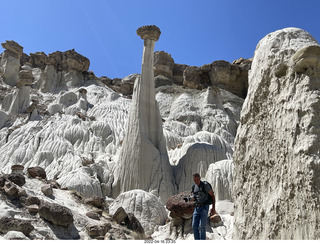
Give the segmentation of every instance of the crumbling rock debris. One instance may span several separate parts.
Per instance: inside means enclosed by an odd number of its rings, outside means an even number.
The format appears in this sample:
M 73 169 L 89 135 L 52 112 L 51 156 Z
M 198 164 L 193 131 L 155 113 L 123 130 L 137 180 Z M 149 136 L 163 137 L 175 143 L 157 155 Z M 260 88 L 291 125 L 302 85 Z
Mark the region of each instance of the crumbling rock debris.
M 86 198 L 84 201 L 86 204 L 89 204 L 98 208 L 99 208 L 103 209 L 105 206 L 105 202 L 103 198 L 95 196 L 95 197 Z
M 112 227 L 110 223 L 108 223 L 101 225 L 97 225 L 91 224 L 86 227 L 87 232 L 89 236 L 94 238 L 100 236 L 105 236 L 106 233 L 111 230 Z

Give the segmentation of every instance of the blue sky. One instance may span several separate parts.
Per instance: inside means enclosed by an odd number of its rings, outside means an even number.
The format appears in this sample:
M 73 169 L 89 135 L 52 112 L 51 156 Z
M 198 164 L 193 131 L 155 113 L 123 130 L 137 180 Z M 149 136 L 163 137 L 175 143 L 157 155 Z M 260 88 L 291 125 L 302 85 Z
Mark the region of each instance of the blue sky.
M 30 0 L 26 1 L 18 0 L 1 0 L 0 27 L 0 42 L 7 40 L 14 40 L 24 47 L 24 52 L 28 54 L 43 50 L 47 54 L 57 51 L 64 51 L 73 49 L 90 59 L 90 68 L 98 77 L 105 76 L 112 78 L 122 78 L 133 73 L 140 73 L 141 66 L 143 42 L 136 34 L 136 29 L 144 25 L 157 25 L 162 32 L 160 38 L 155 47 L 155 51 L 162 50 L 171 54 L 176 63 L 199 66 L 210 63 L 216 60 L 225 60 L 230 62 L 241 57 L 251 58 L 259 40 L 269 33 L 287 27 L 298 27 L 307 31 L 320 42 L 320 20 L 319 16 L 320 0 L 306 0 L 302 1 L 288 0 L 150 0 Z M 0 47 L 0 54 L 4 49 Z

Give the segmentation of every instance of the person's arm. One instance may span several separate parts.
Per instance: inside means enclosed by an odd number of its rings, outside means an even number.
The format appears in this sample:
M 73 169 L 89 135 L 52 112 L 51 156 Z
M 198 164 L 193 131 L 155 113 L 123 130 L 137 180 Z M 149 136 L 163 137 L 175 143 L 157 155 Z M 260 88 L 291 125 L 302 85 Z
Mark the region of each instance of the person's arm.
M 211 215 L 214 215 L 216 213 L 215 206 L 215 198 L 214 194 L 212 190 L 210 190 L 209 193 L 212 199 L 212 209 L 210 211 Z

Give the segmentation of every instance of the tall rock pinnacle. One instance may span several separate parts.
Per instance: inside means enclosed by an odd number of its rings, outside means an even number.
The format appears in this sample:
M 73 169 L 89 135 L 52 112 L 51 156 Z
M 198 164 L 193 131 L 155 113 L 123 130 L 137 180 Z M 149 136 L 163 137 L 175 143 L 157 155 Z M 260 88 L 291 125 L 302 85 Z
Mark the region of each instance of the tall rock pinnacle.
M 119 193 L 134 189 L 140 189 L 153 192 L 156 195 L 160 196 L 163 203 L 174 193 L 176 188 L 171 165 L 170 165 L 166 147 L 166 143 L 163 134 L 162 121 L 157 102 L 155 99 L 154 76 L 153 68 L 154 50 L 155 43 L 159 38 L 161 32 L 157 26 L 141 26 L 136 32 L 144 41 L 141 77 L 138 77 L 135 83 L 131 107 L 129 114 L 127 130 L 118 164 L 115 171 L 115 180 L 113 186 L 113 196 L 117 196 Z

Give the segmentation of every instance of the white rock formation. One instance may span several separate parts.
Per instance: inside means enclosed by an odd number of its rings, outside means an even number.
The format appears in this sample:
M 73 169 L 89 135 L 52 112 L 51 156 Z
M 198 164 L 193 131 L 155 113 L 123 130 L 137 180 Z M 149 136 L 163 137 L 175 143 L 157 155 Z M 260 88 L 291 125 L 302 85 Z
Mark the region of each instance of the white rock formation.
M 196 134 L 185 139 L 184 144 L 182 147 L 186 152 L 180 159 L 175 170 L 175 178 L 178 186 L 179 192 L 185 191 L 189 191 L 193 183 L 193 173 L 198 172 L 201 176 L 205 176 L 208 170 L 209 165 L 221 160 L 226 159 L 230 159 L 232 156 L 233 150 L 227 142 L 217 135 L 213 133 L 203 131 Z
M 8 119 L 8 114 L 5 112 L 1 110 L 0 111 L 0 130 L 2 128 Z
M 141 76 L 135 81 L 134 91 L 128 121 L 127 130 L 115 174 L 115 182 L 113 186 L 113 196 L 117 196 L 119 193 L 134 189 L 142 189 L 148 191 L 152 191 L 157 195 L 165 202 L 176 190 L 175 182 L 167 153 L 166 142 L 163 134 L 162 121 L 155 95 L 153 63 L 154 46 L 160 35 L 160 31 L 158 27 L 154 26 L 143 26 L 137 30 L 137 34 L 144 40 L 144 44 Z
M 27 107 L 30 105 L 30 87 L 28 86 L 23 86 L 19 88 L 15 88 L 13 93 L 9 94 L 5 97 L 2 105 L 2 109 L 3 109 L 9 113 L 12 114 L 22 113 L 26 112 Z
M 249 91 L 242 110 L 240 127 L 236 138 L 234 158 L 234 194 L 235 208 L 234 239 L 320 239 L 320 200 L 319 196 L 320 186 L 320 161 L 319 142 L 320 134 L 319 125 L 320 117 L 319 113 L 320 109 L 320 47 L 316 40 L 308 33 L 303 30 L 295 28 L 287 28 L 269 34 L 260 41 L 256 49 L 249 78 Z
M 110 214 L 114 214 L 119 207 L 123 207 L 124 210 L 128 213 L 133 213 L 139 221 L 144 229 L 144 230 L 147 235 L 151 235 L 154 231 L 155 227 L 158 225 L 164 225 L 167 218 L 166 210 L 164 206 L 155 195 L 149 193 L 142 190 L 132 190 L 123 193 L 118 196 L 109 207 Z
M 5 83 L 3 75 L 0 71 L 0 165 L 2 173 L 10 173 L 12 165 L 19 164 L 25 167 L 41 166 L 46 170 L 48 180 L 54 178 L 64 187 L 81 192 L 85 197 L 93 196 L 110 197 L 118 191 L 111 185 L 119 179 L 117 172 L 121 149 L 125 146 L 125 139 L 128 123 L 134 123 L 128 119 L 130 105 L 138 100 L 142 103 L 141 99 L 128 99 L 113 91 L 97 80 L 90 80 L 84 76 L 79 78 L 79 82 L 72 83 L 72 76 L 65 75 L 75 70 L 82 75 L 89 64 L 88 60 L 79 61 L 79 67 L 72 66 L 60 67 L 68 59 L 62 58 L 57 64 L 43 53 L 38 53 L 27 63 L 20 67 L 16 72 L 17 77 L 29 79 L 16 80 L 15 87 Z M 175 85 L 169 86 L 161 86 L 154 90 L 152 84 L 142 85 L 141 79 L 139 85 L 145 94 L 157 99 L 150 104 L 150 112 L 146 112 L 148 107 L 142 106 L 138 113 L 150 114 L 150 116 L 141 116 L 144 122 L 139 125 L 144 145 L 139 153 L 145 156 L 147 164 L 139 169 L 140 174 L 128 170 L 129 174 L 146 186 L 145 190 L 153 192 L 163 200 L 174 192 L 173 167 L 180 178 L 179 190 L 183 188 L 189 191 L 192 183 L 192 171 L 201 171 L 204 177 L 208 167 L 213 163 L 222 159 L 231 159 L 233 151 L 233 143 L 243 101 L 244 100 L 222 89 L 195 90 Z M 153 126 L 146 127 L 146 119 L 155 120 Z M 129 145 L 130 152 L 136 154 L 135 145 Z M 153 184 L 145 182 L 145 176 L 149 176 Z M 143 67 L 148 64 L 148 71 L 152 65 L 145 60 Z M 152 149 L 148 151 L 144 148 L 154 148 L 158 145 L 157 151 Z M 137 75 L 130 75 L 130 82 Z M 134 134 L 137 127 L 131 127 Z M 146 49 L 150 55 L 154 51 Z M 149 158 L 159 156 L 153 161 Z M 229 223 L 233 217 L 228 215 Z M 150 41 L 145 40 L 149 47 Z M 232 230 L 228 226 L 228 233 Z
M 211 164 L 210 164 L 208 169 L 203 179 L 209 182 L 212 186 L 215 195 L 216 201 L 220 201 L 227 200 L 233 202 L 232 185 L 233 187 L 233 164 L 232 160 L 222 160 Z
M 5 41 L 7 42 L 1 44 L 4 49 L 7 49 L 2 53 L 0 61 L 0 74 L 1 72 L 5 83 L 11 86 L 15 86 L 17 83 L 19 79 L 20 59 L 21 56 L 23 52 L 23 47 L 22 47 L 17 43 L 13 41 Z

